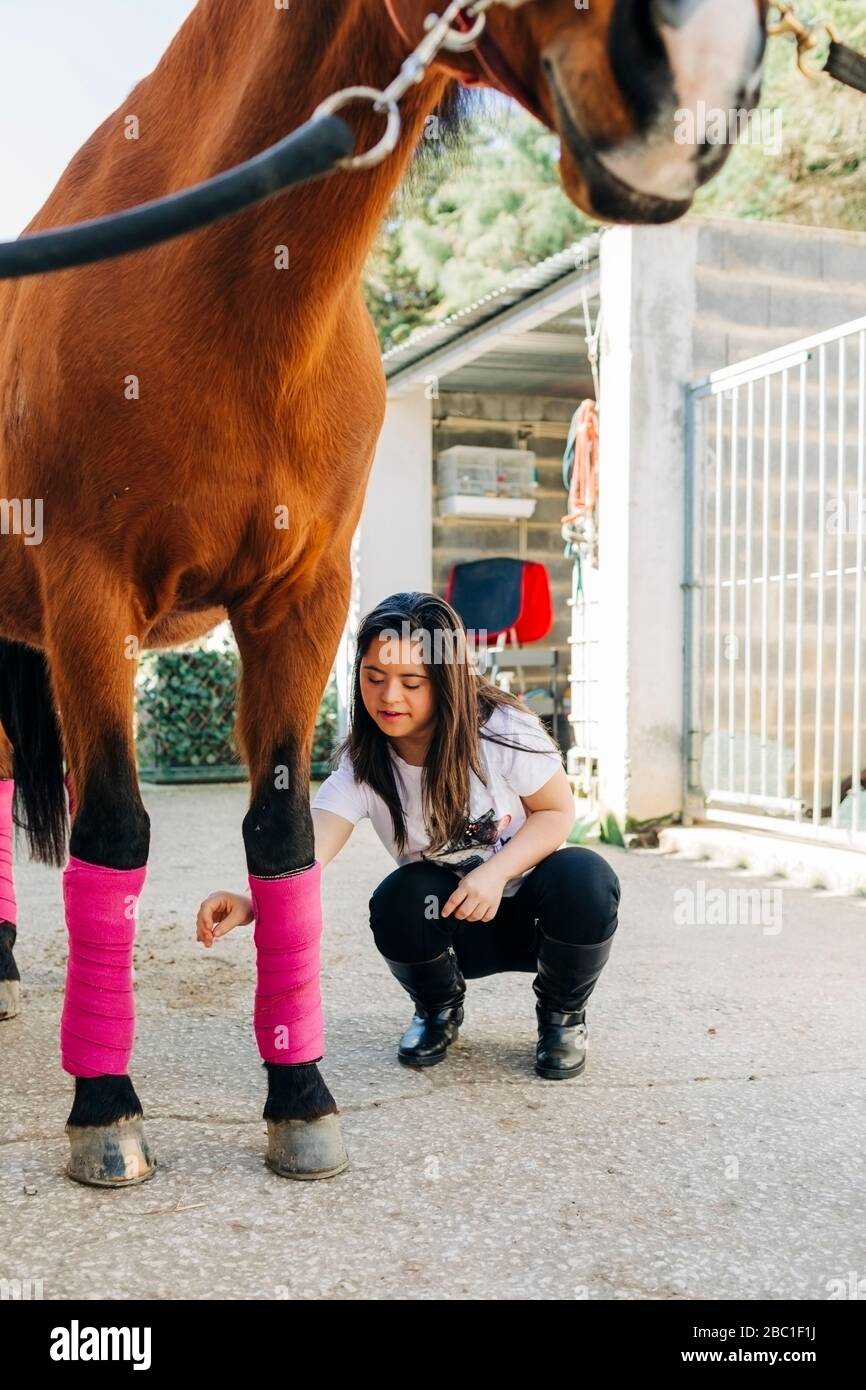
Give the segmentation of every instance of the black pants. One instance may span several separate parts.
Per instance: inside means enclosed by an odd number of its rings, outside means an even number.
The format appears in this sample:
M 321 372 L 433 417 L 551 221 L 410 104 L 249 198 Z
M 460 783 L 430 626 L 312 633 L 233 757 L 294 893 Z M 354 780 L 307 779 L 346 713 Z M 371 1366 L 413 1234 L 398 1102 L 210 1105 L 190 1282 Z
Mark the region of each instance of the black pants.
M 539 934 L 570 944 L 597 944 L 615 933 L 620 895 L 619 878 L 601 855 L 587 848 L 566 845 L 539 863 L 524 879 L 516 894 L 503 898 L 494 918 L 488 922 L 469 922 L 439 913 L 460 879 L 452 870 L 431 863 L 415 862 L 398 868 L 381 882 L 370 899 L 370 924 L 378 949 L 385 958 L 405 964 L 431 960 L 453 945 L 465 978 L 477 978 L 509 971 L 535 972 Z

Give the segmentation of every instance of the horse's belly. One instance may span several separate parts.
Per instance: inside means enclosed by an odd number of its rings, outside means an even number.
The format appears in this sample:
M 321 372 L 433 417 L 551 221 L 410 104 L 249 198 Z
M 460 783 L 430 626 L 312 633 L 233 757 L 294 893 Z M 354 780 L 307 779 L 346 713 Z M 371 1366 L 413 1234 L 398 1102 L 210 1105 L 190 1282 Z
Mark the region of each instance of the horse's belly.
M 196 611 L 185 611 L 175 610 L 164 615 L 150 629 L 145 639 L 145 645 L 147 649 L 174 647 L 196 640 L 206 635 L 227 619 L 227 613 L 224 607 L 204 606 Z

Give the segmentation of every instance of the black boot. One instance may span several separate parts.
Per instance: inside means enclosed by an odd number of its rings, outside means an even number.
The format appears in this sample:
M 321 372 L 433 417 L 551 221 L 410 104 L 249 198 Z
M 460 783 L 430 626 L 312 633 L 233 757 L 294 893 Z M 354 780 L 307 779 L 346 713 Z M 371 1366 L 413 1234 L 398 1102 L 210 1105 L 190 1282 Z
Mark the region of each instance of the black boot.
M 413 1021 L 400 1040 L 397 1057 L 405 1063 L 419 1067 L 434 1065 L 444 1060 L 448 1046 L 456 1040 L 464 1016 L 462 1004 L 465 994 L 465 982 L 453 947 L 449 947 L 441 955 L 430 961 L 415 963 L 400 963 L 386 960 L 391 972 L 409 994 L 416 1006 Z
M 16 926 L 5 921 L 0 921 L 0 1021 L 10 1019 L 17 1015 L 19 1006 L 20 976 L 15 961 L 13 951 L 16 938 Z
M 585 1067 L 587 1047 L 587 1030 L 585 1022 L 585 1006 L 611 951 L 613 936 L 595 945 L 572 945 L 541 936 L 538 948 L 538 973 L 532 986 L 537 997 L 538 1040 L 535 1072 L 546 1079 L 567 1079 L 581 1074 Z

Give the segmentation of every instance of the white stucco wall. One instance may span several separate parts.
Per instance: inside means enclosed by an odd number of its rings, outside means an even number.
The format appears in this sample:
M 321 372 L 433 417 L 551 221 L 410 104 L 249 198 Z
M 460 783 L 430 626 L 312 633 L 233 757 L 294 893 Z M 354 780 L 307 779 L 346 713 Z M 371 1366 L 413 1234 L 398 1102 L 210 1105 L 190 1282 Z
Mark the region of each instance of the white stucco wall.
M 641 821 L 680 812 L 682 805 L 682 758 L 684 462 L 683 429 L 686 384 L 691 380 L 697 232 L 692 224 L 656 228 L 616 228 L 603 237 L 601 253 L 602 351 L 601 364 L 599 554 L 601 575 L 599 729 L 600 799 L 621 820 Z
M 354 587 L 348 624 L 337 656 L 336 671 L 341 731 L 345 731 L 351 667 L 354 656 L 353 638 L 359 618 L 391 593 L 409 590 L 432 590 L 433 546 L 432 402 L 424 385 L 398 395 L 389 395 L 387 411 L 370 478 L 363 515 L 355 539 Z

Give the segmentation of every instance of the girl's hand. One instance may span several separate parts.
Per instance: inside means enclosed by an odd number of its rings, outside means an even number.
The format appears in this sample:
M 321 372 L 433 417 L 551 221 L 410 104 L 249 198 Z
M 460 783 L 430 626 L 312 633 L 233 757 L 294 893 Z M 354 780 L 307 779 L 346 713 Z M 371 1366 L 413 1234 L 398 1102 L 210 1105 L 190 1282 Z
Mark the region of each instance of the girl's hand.
M 498 910 L 507 878 L 496 864 L 494 857 L 465 875 L 442 908 L 443 918 L 453 914 L 455 918 L 468 921 L 491 921 Z
M 196 926 L 196 936 L 198 941 L 208 948 L 212 947 L 214 940 L 224 936 L 235 927 L 253 922 L 253 905 L 248 897 L 227 892 L 218 892 L 208 896 L 202 903 L 198 912 Z

